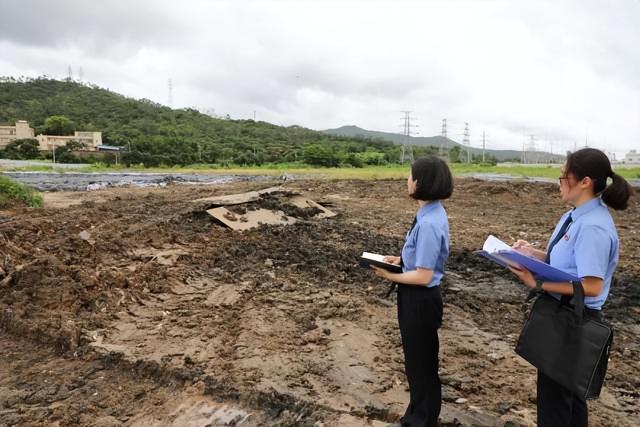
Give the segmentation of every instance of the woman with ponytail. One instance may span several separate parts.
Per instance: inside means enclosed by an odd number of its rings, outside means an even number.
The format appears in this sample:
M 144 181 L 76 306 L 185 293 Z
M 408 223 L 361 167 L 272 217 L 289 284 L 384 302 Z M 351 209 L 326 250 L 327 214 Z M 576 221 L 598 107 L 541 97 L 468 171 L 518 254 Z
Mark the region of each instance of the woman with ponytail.
M 609 294 L 612 278 L 618 262 L 619 242 L 615 225 L 607 207 L 617 210 L 626 209 L 633 190 L 626 180 L 613 172 L 609 160 L 605 154 L 597 149 L 585 148 L 568 155 L 559 180 L 561 199 L 574 208 L 561 217 L 545 251 L 535 249 L 527 241 L 519 240 L 514 244 L 514 248 L 581 278 L 584 291 L 585 316 L 602 317 L 602 308 Z M 538 426 L 588 426 L 588 409 L 585 401 L 538 370 L 537 393 Z M 545 292 L 559 299 L 564 295 L 573 296 L 573 287 L 571 282 L 553 282 L 536 280 L 527 269 L 511 269 L 525 285 L 540 292 Z

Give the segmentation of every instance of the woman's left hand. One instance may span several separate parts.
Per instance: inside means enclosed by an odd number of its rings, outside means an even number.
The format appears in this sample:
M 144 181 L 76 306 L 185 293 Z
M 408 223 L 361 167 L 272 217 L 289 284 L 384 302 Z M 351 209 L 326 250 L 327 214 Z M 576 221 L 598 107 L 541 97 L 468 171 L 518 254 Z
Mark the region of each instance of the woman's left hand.
M 374 273 L 378 276 L 389 280 L 389 276 L 390 272 L 382 268 L 372 265 L 369 266 L 374 270 Z
M 509 270 L 513 272 L 520 280 L 523 283 L 527 286 L 531 288 L 535 288 L 536 284 L 535 279 L 532 273 L 528 269 L 524 268 L 516 268 L 508 265 Z

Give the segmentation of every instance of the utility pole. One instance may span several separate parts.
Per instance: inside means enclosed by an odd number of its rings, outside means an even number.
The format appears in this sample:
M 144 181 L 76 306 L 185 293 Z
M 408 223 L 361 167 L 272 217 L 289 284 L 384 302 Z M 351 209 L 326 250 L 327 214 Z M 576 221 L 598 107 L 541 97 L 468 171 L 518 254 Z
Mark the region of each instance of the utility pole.
M 484 131 L 483 130 L 482 143 L 482 163 L 485 163 L 485 157 L 486 139 L 486 135 Z
M 253 119 L 255 123 L 256 120 L 256 110 L 253 110 Z
M 410 130 L 414 127 L 417 127 L 417 125 L 411 123 L 411 111 L 401 111 L 404 113 L 403 122 L 403 134 L 404 138 L 403 143 L 401 147 L 401 153 L 400 162 L 404 164 L 407 160 L 412 163 L 414 160 L 413 151 L 409 140 L 413 132 Z
M 465 126 L 463 144 L 466 148 L 467 154 L 467 163 L 471 163 L 470 143 L 469 136 L 470 136 L 469 131 L 469 126 L 468 122 L 465 122 Z
M 526 139 L 525 132 L 523 129 L 522 151 L 521 162 L 522 164 L 526 164 L 527 161 L 526 156 Z

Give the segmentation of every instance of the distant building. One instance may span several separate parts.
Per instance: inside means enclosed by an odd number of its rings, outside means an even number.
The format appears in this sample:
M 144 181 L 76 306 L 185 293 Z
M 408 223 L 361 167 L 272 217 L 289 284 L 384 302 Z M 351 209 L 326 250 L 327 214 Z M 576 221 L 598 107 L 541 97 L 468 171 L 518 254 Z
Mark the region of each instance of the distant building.
M 44 135 L 41 134 L 36 137 L 41 151 L 50 151 L 55 147 L 60 147 L 65 145 L 69 142 L 74 141 L 81 142 L 84 146 L 83 151 L 99 151 L 102 144 L 102 139 L 101 132 L 76 131 L 73 135 L 64 136 Z M 34 130 L 29 126 L 27 121 L 21 120 L 16 122 L 15 126 L 0 126 L 0 148 L 3 148 L 11 142 L 17 139 L 21 139 L 34 138 Z
M 640 153 L 635 150 L 630 150 L 626 155 L 623 161 L 623 163 L 628 164 L 640 164 Z
M 98 151 L 102 143 L 101 132 L 96 132 L 76 131 L 74 135 L 64 136 L 39 135 L 35 138 L 38 140 L 40 151 L 50 151 L 55 147 L 60 147 L 65 145 L 69 142 L 74 141 L 80 142 L 84 145 L 83 150 L 86 151 Z
M 34 130 L 29 126 L 27 121 L 21 120 L 16 122 L 15 126 L 0 126 L 0 148 L 4 148 L 11 142 L 18 139 L 25 139 L 34 138 Z

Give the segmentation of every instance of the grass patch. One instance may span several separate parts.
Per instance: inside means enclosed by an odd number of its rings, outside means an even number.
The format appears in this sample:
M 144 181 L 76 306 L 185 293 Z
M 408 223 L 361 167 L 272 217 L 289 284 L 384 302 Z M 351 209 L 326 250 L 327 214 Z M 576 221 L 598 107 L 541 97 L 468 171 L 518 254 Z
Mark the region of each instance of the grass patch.
M 0 208 L 11 206 L 17 202 L 22 203 L 30 207 L 41 207 L 43 203 L 41 195 L 31 188 L 23 184 L 14 181 L 8 178 L 9 177 L 0 176 Z

